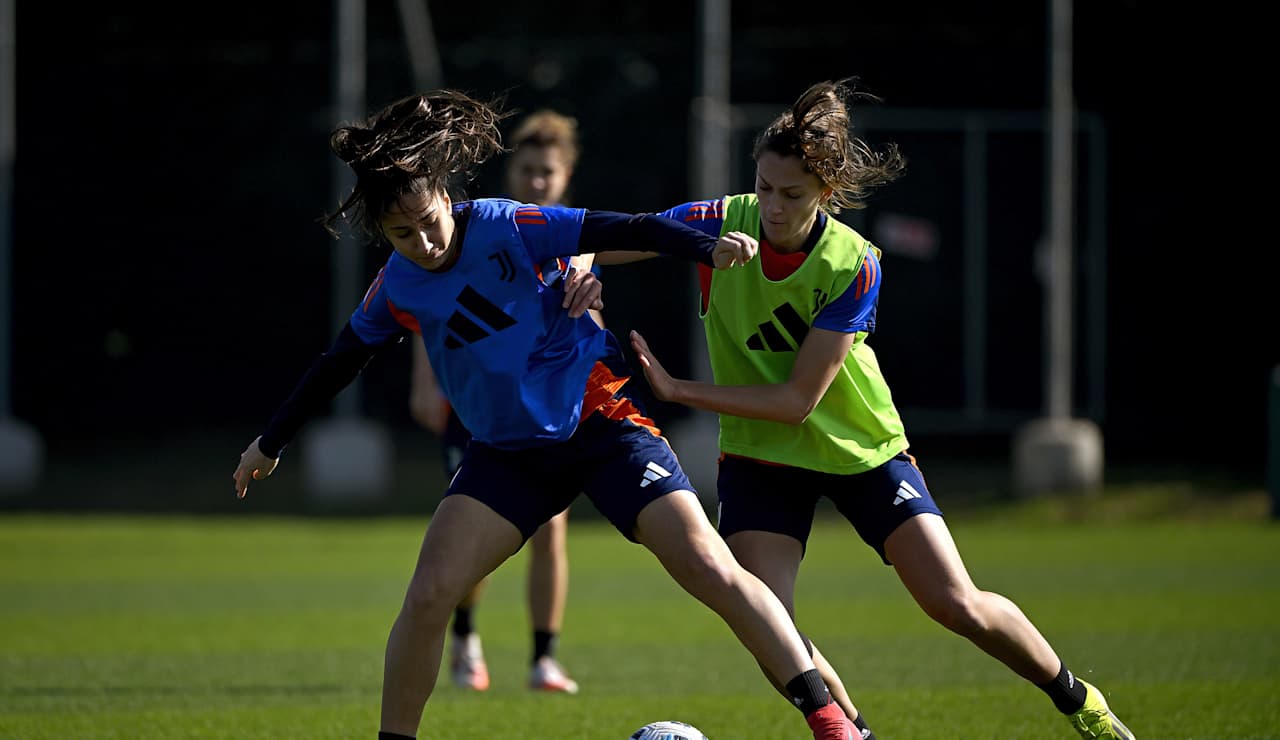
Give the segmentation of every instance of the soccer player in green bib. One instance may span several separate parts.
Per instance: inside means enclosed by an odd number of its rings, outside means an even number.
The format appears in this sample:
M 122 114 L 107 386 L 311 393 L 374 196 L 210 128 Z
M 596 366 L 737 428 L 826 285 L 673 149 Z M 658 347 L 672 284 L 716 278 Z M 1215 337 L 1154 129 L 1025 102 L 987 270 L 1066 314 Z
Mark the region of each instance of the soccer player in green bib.
M 1043 690 L 1082 737 L 1130 740 L 1134 735 L 1112 714 L 1100 690 L 1074 676 L 1040 632 L 1010 599 L 975 586 L 909 449 L 904 427 L 867 338 L 874 331 L 881 278 L 879 251 L 858 233 L 832 217 L 843 208 L 861 208 L 868 192 L 899 177 L 906 163 L 894 145 L 877 150 L 850 133 L 849 103 L 856 97 L 869 97 L 844 81 L 815 84 L 758 136 L 753 147 L 756 192 L 684 204 L 663 213 L 715 235 L 740 231 L 759 241 L 758 257 L 738 271 L 700 269 L 701 315 L 715 383 L 671 378 L 638 332 L 630 340 L 657 398 L 720 414 L 719 530 L 741 563 L 767 583 L 794 615 L 794 587 L 819 498 L 826 495 L 897 575 L 924 612 Z M 836 700 L 867 737 L 873 736 L 832 668 L 815 647 L 814 658 Z

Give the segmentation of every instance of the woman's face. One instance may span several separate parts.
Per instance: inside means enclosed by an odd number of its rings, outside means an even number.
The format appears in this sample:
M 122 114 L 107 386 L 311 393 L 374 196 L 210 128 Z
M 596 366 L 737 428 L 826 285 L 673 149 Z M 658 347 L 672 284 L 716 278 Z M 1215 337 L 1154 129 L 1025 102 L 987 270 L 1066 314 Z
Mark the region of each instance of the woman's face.
M 457 249 L 453 246 L 454 224 L 451 209 L 452 203 L 448 195 L 442 191 L 405 196 L 388 207 L 381 220 L 382 231 L 398 254 L 428 270 L 440 270 L 451 266 L 457 260 Z
M 805 170 L 803 160 L 796 156 L 785 156 L 766 150 L 757 161 L 755 192 L 759 200 L 762 225 L 765 238 L 773 248 L 784 252 L 796 250 L 803 246 L 815 221 L 819 205 L 830 193 L 818 176 Z
M 566 161 L 565 153 L 557 146 L 524 145 L 511 154 L 506 171 L 507 182 L 506 187 L 511 198 L 521 202 L 539 205 L 555 205 L 561 203 L 567 189 L 573 169 Z

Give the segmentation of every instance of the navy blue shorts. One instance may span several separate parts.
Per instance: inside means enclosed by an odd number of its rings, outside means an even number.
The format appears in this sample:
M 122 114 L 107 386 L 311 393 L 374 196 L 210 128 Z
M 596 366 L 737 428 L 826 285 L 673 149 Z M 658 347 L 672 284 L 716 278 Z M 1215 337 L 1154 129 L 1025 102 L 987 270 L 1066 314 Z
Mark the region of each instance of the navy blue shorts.
M 718 478 L 719 514 L 718 529 L 723 538 L 744 530 L 759 530 L 791 536 L 805 546 L 810 533 L 819 497 L 827 497 L 854 527 L 865 542 L 879 553 L 885 563 L 890 564 L 884 550 L 884 541 L 897 527 L 914 516 L 925 513 L 941 514 L 911 456 L 903 452 L 873 470 L 851 475 L 831 474 L 726 455 L 720 460 Z
M 567 508 L 581 491 L 626 538 L 635 542 L 634 532 L 637 515 L 645 506 L 664 495 L 677 490 L 694 490 L 668 442 L 658 434 L 651 421 L 637 414 L 623 418 L 609 418 L 597 412 L 584 419 L 570 439 L 560 443 L 523 450 L 503 450 L 472 439 L 445 495 L 463 494 L 479 500 L 516 526 L 526 540 L 544 523 Z

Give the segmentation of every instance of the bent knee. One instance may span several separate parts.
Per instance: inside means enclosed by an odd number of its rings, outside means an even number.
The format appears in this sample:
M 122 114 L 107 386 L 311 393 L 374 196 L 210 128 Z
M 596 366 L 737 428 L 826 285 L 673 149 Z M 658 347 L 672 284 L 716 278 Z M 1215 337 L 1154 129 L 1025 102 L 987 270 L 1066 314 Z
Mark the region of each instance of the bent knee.
M 954 633 L 969 638 L 982 634 L 989 629 L 989 622 L 982 608 L 983 596 L 981 592 L 974 591 L 970 593 L 949 593 L 944 597 L 921 605 L 926 613 L 934 620 Z
M 403 610 L 410 618 L 424 620 L 442 616 L 446 618 L 467 593 L 469 589 L 462 584 L 435 577 L 414 577 L 406 591 Z
M 705 551 L 699 551 L 673 564 L 668 564 L 668 569 L 676 579 L 686 590 L 698 595 L 709 595 L 727 592 L 737 588 L 743 572 L 741 568 L 731 557 L 721 556 Z

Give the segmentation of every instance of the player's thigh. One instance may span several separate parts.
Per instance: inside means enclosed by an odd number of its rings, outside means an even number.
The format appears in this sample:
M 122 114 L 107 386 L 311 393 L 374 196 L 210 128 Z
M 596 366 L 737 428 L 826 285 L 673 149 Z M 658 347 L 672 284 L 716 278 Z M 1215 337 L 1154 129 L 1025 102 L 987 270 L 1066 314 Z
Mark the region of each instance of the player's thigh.
M 966 600 L 976 589 L 945 522 L 941 516 L 926 513 L 913 517 L 895 530 L 887 539 L 885 544 L 886 554 L 907 589 L 926 612 L 945 610 L 949 605 Z
M 530 568 L 535 571 L 550 571 L 567 567 L 567 524 L 568 514 L 567 510 L 555 516 L 539 527 L 529 539 L 526 546 L 530 555 Z
M 794 590 L 803 553 L 803 544 L 793 536 L 757 530 L 744 530 L 729 536 L 726 541 L 735 557 L 743 567 L 761 579 L 779 598 L 790 612 L 794 614 Z
M 717 482 L 718 510 L 717 529 L 724 538 L 730 539 L 740 532 L 766 532 L 784 536 L 796 540 L 802 557 L 812 526 L 820 491 L 815 483 L 821 481 L 820 474 L 794 467 L 770 464 L 745 458 L 726 456 L 720 461 Z
M 691 586 L 691 579 L 728 579 L 729 573 L 739 568 L 727 545 L 711 524 L 696 494 L 688 490 L 678 490 L 666 494 L 650 502 L 638 515 L 635 530 L 636 539 L 654 554 L 673 577 L 687 588 Z
M 529 544 L 531 548 L 549 551 L 563 550 L 566 542 L 569 512 L 567 508 L 540 526 L 531 538 Z
M 482 579 L 517 551 L 524 540 L 517 527 L 480 501 L 464 495 L 456 495 L 443 499 L 432 517 L 422 543 L 410 587 L 415 596 L 456 604 Z

